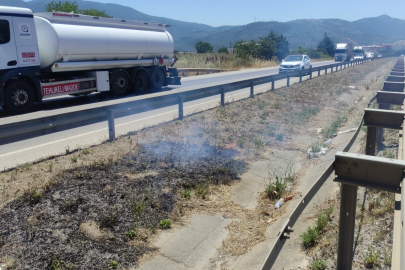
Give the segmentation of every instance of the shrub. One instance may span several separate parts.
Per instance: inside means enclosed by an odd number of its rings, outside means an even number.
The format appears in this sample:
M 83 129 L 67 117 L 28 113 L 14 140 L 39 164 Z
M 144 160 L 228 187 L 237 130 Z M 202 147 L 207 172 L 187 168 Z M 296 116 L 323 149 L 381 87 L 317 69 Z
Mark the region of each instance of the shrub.
M 311 269 L 314 270 L 322 270 L 326 268 L 326 262 L 322 260 L 319 259 L 314 261 L 313 262 L 311 266 Z
M 218 53 L 228 53 L 228 50 L 226 46 L 224 46 L 218 49 Z
M 169 219 L 164 219 L 160 221 L 159 226 L 159 227 L 163 229 L 167 229 L 171 227 L 171 220 Z

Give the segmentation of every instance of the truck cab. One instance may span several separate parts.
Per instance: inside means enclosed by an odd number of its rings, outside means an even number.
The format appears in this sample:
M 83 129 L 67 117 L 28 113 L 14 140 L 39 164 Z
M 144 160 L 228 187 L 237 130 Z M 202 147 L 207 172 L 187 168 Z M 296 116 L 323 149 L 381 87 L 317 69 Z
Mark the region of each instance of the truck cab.
M 0 106 L 9 109 L 15 105 L 21 108 L 30 107 L 35 100 L 38 100 L 39 96 L 34 90 L 36 86 L 32 79 L 40 72 L 40 64 L 37 37 L 33 18 L 33 14 L 31 10 L 22 8 L 6 7 L 2 7 L 0 15 L 0 59 L 3 59 L 0 62 Z M 28 90 L 20 86 L 23 84 L 29 84 Z M 5 88 L 11 89 L 5 93 Z
M 335 61 L 350 61 L 353 56 L 353 44 L 345 43 L 337 43 L 336 45 L 335 54 L 335 58 L 334 56 Z

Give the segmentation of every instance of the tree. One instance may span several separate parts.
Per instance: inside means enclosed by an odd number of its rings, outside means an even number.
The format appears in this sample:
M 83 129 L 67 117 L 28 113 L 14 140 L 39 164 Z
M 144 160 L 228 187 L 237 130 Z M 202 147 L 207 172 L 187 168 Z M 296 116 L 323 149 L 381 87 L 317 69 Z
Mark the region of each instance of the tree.
M 236 42 L 234 47 L 236 56 L 239 58 L 247 59 L 251 57 L 256 58 L 260 57 L 259 56 L 260 45 L 257 41 L 253 40 L 249 40 L 251 41 L 240 41 Z
M 213 47 L 210 43 L 201 41 L 198 42 L 194 45 L 196 46 L 194 46 L 198 54 L 199 53 L 206 53 L 211 52 L 213 51 Z
M 99 11 L 95 9 L 89 9 L 79 10 L 78 8 L 78 4 L 74 1 L 75 2 L 65 1 L 61 1 L 55 2 L 57 1 L 53 1 L 46 5 L 46 11 L 49 12 L 55 11 L 66 12 L 70 13 L 71 12 L 78 14 L 80 14 L 99 17 L 105 17 L 109 18 L 111 17 L 104 12 L 106 11 Z
M 326 54 L 332 57 L 334 56 L 335 49 L 335 45 L 333 41 L 329 38 L 325 32 L 324 37 L 319 43 L 317 47 L 317 50 L 322 53 L 325 54 Z
M 218 49 L 218 53 L 228 53 L 228 50 L 226 46 L 224 46 Z
M 61 1 L 55 2 L 57 1 L 53 1 L 46 5 L 46 11 L 49 12 L 55 11 L 68 12 L 78 13 L 78 6 L 76 2 L 64 1 L 63 2 Z

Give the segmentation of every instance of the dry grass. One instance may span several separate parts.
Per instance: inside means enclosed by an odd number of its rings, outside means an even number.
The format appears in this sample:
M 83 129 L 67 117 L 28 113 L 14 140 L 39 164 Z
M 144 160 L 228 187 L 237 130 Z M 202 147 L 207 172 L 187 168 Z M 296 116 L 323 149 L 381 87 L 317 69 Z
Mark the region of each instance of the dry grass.
M 245 59 L 237 58 L 234 54 L 214 53 L 201 54 L 193 53 L 182 53 L 175 56 L 179 58 L 174 67 L 179 68 L 214 68 L 232 70 L 237 70 L 245 68 L 256 68 L 278 66 L 280 62 L 272 60 L 253 59 L 255 58 Z
M 144 254 L 156 253 L 152 243 L 160 221 L 169 218 L 174 228 L 193 213 L 223 213 L 233 220 L 229 226 L 230 237 L 224 241 L 223 251 L 235 255 L 244 254 L 262 240 L 269 217 L 277 218 L 285 209 L 275 212 L 271 203 L 264 193 L 260 196 L 258 210 L 247 210 L 232 202 L 228 188 L 246 168 L 249 162 L 263 158 L 264 151 L 279 148 L 304 151 L 307 146 L 292 141 L 293 136 L 313 132 L 311 127 L 326 124 L 348 107 L 348 103 L 337 101 L 339 96 L 347 91 L 347 86 L 361 83 L 382 64 L 390 60 L 381 60 L 332 74 L 274 92 L 270 92 L 186 118 L 182 121 L 174 121 L 121 137 L 117 141 L 93 147 L 86 151 L 78 150 L 63 156 L 48 159 L 32 165 L 28 164 L 0 174 L 1 193 L 0 246 L 0 256 L 17 267 L 27 262 L 42 268 L 56 260 L 72 264 L 74 270 L 84 266 L 83 262 L 94 263 L 100 268 L 107 268 L 109 260 L 117 260 L 121 266 L 136 265 Z M 94 220 L 102 234 L 89 234 L 88 227 Z M 190 199 L 182 198 L 179 191 L 186 189 L 191 191 Z M 133 241 L 127 238 L 130 230 L 139 232 Z M 94 246 L 93 254 L 85 254 L 89 246 Z M 30 254 L 33 247 L 41 247 L 36 254 Z M 49 229 L 58 233 L 48 234 Z

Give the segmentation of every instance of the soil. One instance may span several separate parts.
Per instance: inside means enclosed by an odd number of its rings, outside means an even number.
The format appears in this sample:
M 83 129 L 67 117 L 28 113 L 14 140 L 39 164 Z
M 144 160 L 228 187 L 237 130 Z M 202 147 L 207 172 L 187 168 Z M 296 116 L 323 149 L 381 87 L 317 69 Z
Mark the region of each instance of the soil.
M 152 241 L 157 235 L 172 227 L 179 226 L 194 213 L 227 213 L 232 217 L 251 221 L 243 227 L 235 221 L 228 226 L 231 235 L 225 240 L 222 248 L 223 252 L 236 256 L 245 253 L 262 240 L 269 216 L 275 219 L 284 212 L 268 210 L 267 204 L 275 204 L 264 191 L 259 197 L 257 207 L 253 210 L 230 204 L 229 186 L 240 180 L 238 176 L 247 170 L 252 162 L 263 159 L 263 153 L 279 149 L 301 151 L 301 158 L 304 162 L 303 170 L 317 159 L 306 160 L 306 151 L 317 136 L 322 142 L 325 138 L 316 131 L 321 127 L 328 129 L 337 116 L 346 117 L 346 121 L 357 121 L 365 105 L 354 106 L 351 100 L 345 100 L 345 93 L 355 90 L 365 94 L 358 104 L 380 87 L 381 82 L 373 80 L 391 68 L 396 60 L 382 59 L 261 95 L 188 117 L 181 121 L 174 121 L 121 137 L 115 141 L 86 149 L 67 150 L 65 156 L 53 157 L 0 173 L 0 263 L 6 269 L 102 269 L 115 268 L 115 263 L 119 262 L 118 268 L 123 269 L 136 266 L 146 257 L 158 252 Z M 275 170 L 271 176 L 291 183 L 293 189 L 294 181 L 303 171 L 289 171 L 280 174 Z M 308 250 L 308 255 L 321 255 L 317 249 Z M 247 237 L 243 232 L 248 228 L 254 237 Z M 237 243 L 244 243 L 242 249 L 235 248 Z M 351 90 L 353 84 L 357 89 Z

